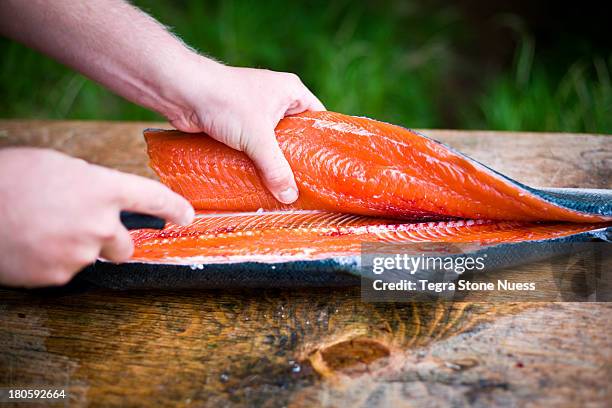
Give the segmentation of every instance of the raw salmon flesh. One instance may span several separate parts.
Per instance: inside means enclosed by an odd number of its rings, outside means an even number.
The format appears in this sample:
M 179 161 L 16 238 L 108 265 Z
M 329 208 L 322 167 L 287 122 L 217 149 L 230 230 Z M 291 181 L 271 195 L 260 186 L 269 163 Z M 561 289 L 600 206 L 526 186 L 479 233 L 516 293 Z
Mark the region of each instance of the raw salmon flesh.
M 136 247 L 133 262 L 184 264 L 195 262 L 218 263 L 250 261 L 275 262 L 303 259 L 321 259 L 359 253 L 361 242 L 477 242 L 487 245 L 517 242 L 551 240 L 608 228 L 612 223 L 612 209 L 609 191 L 540 190 L 528 187 L 508 178 L 446 146 L 405 128 L 369 119 L 328 112 L 306 112 L 282 119 L 275 130 L 278 142 L 293 170 L 300 193 L 299 201 L 291 205 L 284 205 L 275 200 L 263 185 L 251 160 L 243 153 L 232 149 L 203 134 L 188 134 L 177 131 L 147 130 L 145 134 L 151 166 L 164 184 L 188 199 L 201 214 L 188 228 L 170 225 L 161 231 L 142 230 L 133 232 Z

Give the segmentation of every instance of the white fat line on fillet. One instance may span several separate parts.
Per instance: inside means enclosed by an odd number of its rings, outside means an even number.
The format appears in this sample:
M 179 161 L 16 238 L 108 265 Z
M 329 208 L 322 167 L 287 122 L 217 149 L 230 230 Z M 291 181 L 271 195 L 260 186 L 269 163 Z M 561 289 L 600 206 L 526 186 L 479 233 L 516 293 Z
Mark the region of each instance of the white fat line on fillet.
M 355 261 L 358 256 L 355 250 L 351 251 L 342 251 L 317 254 L 313 254 L 306 250 L 302 252 L 290 255 L 268 254 L 235 255 L 221 256 L 204 256 L 178 257 L 168 256 L 161 259 L 151 260 L 144 258 L 134 258 L 126 263 L 137 263 L 161 265 L 202 266 L 220 264 L 230 264 L 234 263 L 238 264 L 247 262 L 252 263 L 260 263 L 272 265 L 298 261 L 320 261 L 333 260 L 342 263 L 350 263 Z
M 259 216 L 282 215 L 291 215 L 314 214 L 332 214 L 331 212 L 320 210 L 274 210 L 272 211 L 262 211 L 240 212 L 211 213 L 207 214 L 196 214 L 196 219 L 220 218 L 229 217 L 242 217 Z

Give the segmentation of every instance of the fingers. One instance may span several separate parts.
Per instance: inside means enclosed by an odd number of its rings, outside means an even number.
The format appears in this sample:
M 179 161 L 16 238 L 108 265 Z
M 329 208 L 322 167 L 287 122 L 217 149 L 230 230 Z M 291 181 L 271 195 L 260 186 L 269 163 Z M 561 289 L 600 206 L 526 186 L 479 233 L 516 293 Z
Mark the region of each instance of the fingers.
M 110 261 L 119 263 L 127 260 L 132 256 L 134 249 L 133 241 L 128 231 L 118 223 L 115 233 L 107 240 L 103 244 L 100 253 L 101 257 Z
M 290 204 L 297 200 L 299 194 L 292 170 L 279 146 L 273 129 L 268 129 L 261 125 L 261 131 L 252 133 L 256 136 L 249 140 L 249 144 L 244 150 L 254 162 L 266 186 L 279 202 Z M 282 116 L 300 113 L 307 110 L 316 111 L 326 111 L 325 107 L 317 97 L 301 82 L 297 76 L 289 74 L 289 80 L 293 82 L 290 88 L 295 90 L 296 97 L 291 105 L 286 108 Z M 277 117 L 274 121 L 278 121 L 281 117 Z
M 286 111 L 285 115 L 290 115 L 300 113 L 307 110 L 314 111 L 325 111 L 326 109 L 322 103 L 303 83 L 298 76 L 289 73 L 289 78 L 292 78 L 295 91 L 294 95 L 297 95 L 294 102 Z
M 180 225 L 189 225 L 193 220 L 194 216 L 194 212 L 193 208 L 187 200 L 160 183 L 150 179 L 120 172 L 115 172 L 115 178 L 117 199 L 122 210 L 132 211 L 157 216 L 168 220 Z
M 291 115 L 303 112 L 308 110 L 311 111 L 325 111 L 326 109 L 319 99 L 303 85 L 300 91 L 301 96 L 297 98 L 295 102 L 286 110 L 285 115 Z
M 308 94 L 305 96 L 304 101 L 306 108 L 305 110 L 316 111 L 326 111 L 325 107 L 322 103 L 312 92 L 308 91 Z
M 288 205 L 298 199 L 298 189 L 291 168 L 279 146 L 272 128 L 264 130 L 260 130 L 261 137 L 251 139 L 251 143 L 244 150 L 253 161 L 258 169 L 261 177 L 264 183 L 277 200 Z

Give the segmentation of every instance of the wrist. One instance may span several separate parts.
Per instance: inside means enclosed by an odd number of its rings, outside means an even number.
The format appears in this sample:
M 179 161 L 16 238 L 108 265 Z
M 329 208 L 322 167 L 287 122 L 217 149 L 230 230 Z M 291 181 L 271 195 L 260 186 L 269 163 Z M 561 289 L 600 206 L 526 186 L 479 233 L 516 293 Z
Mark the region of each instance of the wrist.
M 225 74 L 230 67 L 224 65 L 211 59 L 207 58 L 189 50 L 189 54 L 175 60 L 167 78 L 161 81 L 162 86 L 160 90 L 161 98 L 165 101 L 158 112 L 164 116 L 176 126 L 185 130 L 193 127 L 194 116 L 207 106 L 218 106 L 222 101 L 218 90 L 223 86 Z

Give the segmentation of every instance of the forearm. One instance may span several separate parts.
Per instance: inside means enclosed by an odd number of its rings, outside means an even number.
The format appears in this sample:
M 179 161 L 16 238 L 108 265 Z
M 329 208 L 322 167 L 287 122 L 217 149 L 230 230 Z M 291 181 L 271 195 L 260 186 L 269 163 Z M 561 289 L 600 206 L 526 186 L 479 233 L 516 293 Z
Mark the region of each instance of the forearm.
M 163 114 L 177 130 L 195 133 L 203 132 L 229 146 L 244 152 L 254 161 L 265 184 L 279 201 L 288 204 L 296 200 L 298 192 L 292 171 L 277 141 L 274 129 L 283 117 L 309 110 L 325 110 L 324 106 L 304 85 L 296 75 L 271 71 L 223 66 L 192 51 L 154 19 L 122 0 L 0 0 L 0 32 L 39 50 L 78 70 L 130 100 Z
M 188 103 L 183 96 L 190 90 L 180 88 L 189 86 L 179 79 L 192 76 L 195 69 L 202 80 L 206 80 L 207 69 L 214 70 L 218 64 L 202 57 L 188 48 L 156 21 L 143 12 L 122 0 L 91 0 L 80 2 L 65 0 L 5 0 L 0 3 L 0 31 L 7 36 L 45 53 L 104 85 L 125 98 L 158 112 L 172 120 L 188 111 Z

